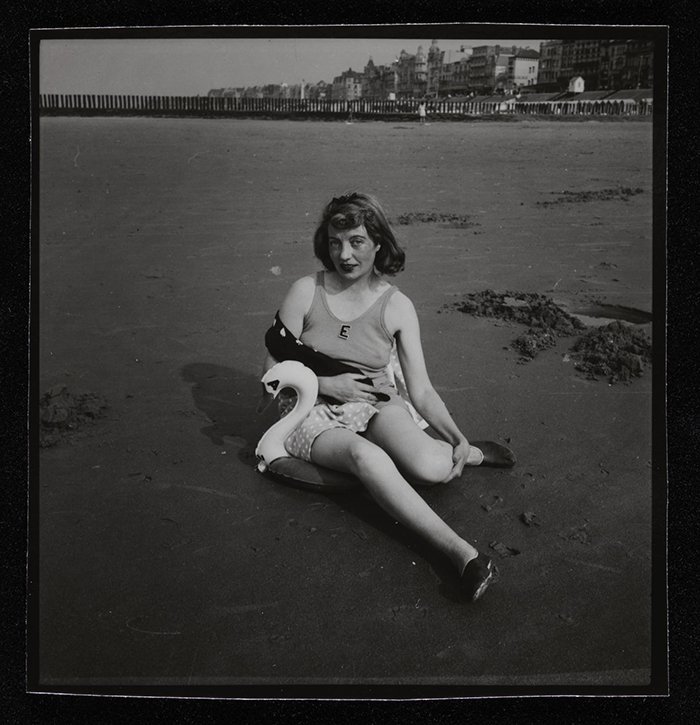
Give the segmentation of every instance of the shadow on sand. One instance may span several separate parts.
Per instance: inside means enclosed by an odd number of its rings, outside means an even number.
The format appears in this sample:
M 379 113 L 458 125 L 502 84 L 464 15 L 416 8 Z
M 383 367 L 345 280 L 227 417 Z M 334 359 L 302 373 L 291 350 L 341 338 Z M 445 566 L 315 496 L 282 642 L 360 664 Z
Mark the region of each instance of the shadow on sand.
M 200 431 L 218 447 L 230 442 L 238 447 L 237 457 L 244 466 L 254 469 L 257 464 L 255 449 L 258 440 L 277 419 L 276 406 L 271 405 L 261 414 L 256 414 L 260 388 L 259 380 L 255 377 L 221 365 L 194 362 L 186 365 L 181 370 L 182 379 L 190 385 L 195 406 L 206 415 L 210 422 Z M 441 595 L 451 600 L 458 600 L 457 583 L 453 568 L 448 558 L 386 514 L 364 490 L 347 493 L 310 493 L 273 481 L 272 485 L 280 486 L 286 496 L 296 500 L 303 496 L 328 496 L 342 509 L 407 548 L 426 561 L 441 581 L 439 588 Z M 440 493 L 437 489 L 418 489 L 428 501 Z

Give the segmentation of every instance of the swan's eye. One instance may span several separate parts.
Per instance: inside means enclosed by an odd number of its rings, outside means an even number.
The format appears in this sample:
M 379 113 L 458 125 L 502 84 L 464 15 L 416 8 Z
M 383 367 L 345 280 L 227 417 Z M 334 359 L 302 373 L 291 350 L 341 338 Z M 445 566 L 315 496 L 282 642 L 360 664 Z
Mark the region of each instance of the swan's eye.
M 273 380 L 275 381 L 270 381 L 266 383 L 267 387 L 273 390 L 274 391 L 276 391 L 279 385 L 279 380 Z

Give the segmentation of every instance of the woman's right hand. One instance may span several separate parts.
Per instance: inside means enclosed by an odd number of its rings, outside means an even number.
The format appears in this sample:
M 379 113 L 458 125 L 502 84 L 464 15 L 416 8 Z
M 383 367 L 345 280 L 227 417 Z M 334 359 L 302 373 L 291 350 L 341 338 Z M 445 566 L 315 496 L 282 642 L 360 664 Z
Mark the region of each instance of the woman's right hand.
M 352 373 L 345 373 L 338 375 L 319 378 L 319 393 L 324 396 L 336 399 L 343 403 L 350 402 L 366 402 L 374 405 L 378 399 L 376 393 L 376 389 L 370 384 L 361 381 L 366 378 L 360 374 Z

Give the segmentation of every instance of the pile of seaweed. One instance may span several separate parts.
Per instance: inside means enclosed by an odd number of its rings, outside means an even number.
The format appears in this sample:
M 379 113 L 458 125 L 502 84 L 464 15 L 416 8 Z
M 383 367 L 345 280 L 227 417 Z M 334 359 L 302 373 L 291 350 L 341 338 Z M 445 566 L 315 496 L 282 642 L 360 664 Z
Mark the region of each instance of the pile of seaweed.
M 594 329 L 577 341 L 572 348 L 571 356 L 576 370 L 582 373 L 587 379 L 594 380 L 605 378 L 612 384 L 619 382 L 629 382 L 632 378 L 642 376 L 646 364 L 651 364 L 651 341 L 645 333 L 619 321 L 615 321 L 605 326 Z
M 431 212 L 411 212 L 399 215 L 391 221 L 398 225 L 411 225 L 417 223 L 441 223 L 448 226 L 460 228 L 468 228 L 480 225 L 473 221 L 469 215 L 461 214 L 454 214 Z
M 535 358 L 541 351 L 555 346 L 559 337 L 581 336 L 572 347 L 570 356 L 577 371 L 592 381 L 604 377 L 612 384 L 619 382 L 629 382 L 632 378 L 641 376 L 645 366 L 651 363 L 651 340 L 644 332 L 620 321 L 615 321 L 605 326 L 589 330 L 581 320 L 569 314 L 555 303 L 552 298 L 534 293 L 510 292 L 496 292 L 491 289 L 480 292 L 466 294 L 457 302 L 445 304 L 442 309 L 459 311 L 470 315 L 496 318 L 525 325 L 529 328 L 512 341 L 511 347 L 519 353 L 519 363 L 526 363 Z
M 540 351 L 555 346 L 557 338 L 555 334 L 549 329 L 541 329 L 537 330 L 529 329 L 517 337 L 510 345 L 520 354 L 522 363 L 536 357 Z
M 96 419 L 104 416 L 104 412 L 108 405 L 105 398 L 92 392 L 71 393 L 65 385 L 60 385 L 52 388 L 43 395 L 40 401 L 40 426 L 39 443 L 42 448 L 56 445 L 83 425 L 94 423 Z
M 550 201 L 537 202 L 537 205 L 544 206 L 550 206 L 565 203 L 582 203 L 594 201 L 621 200 L 628 201 L 630 197 L 644 192 L 642 188 L 618 187 L 616 188 L 606 189 L 594 191 L 584 191 L 576 192 L 567 190 L 560 192 L 550 192 L 559 195 L 557 199 Z
M 519 323 L 557 337 L 576 335 L 578 330 L 585 330 L 586 326 L 577 318 L 569 314 L 554 302 L 552 298 L 535 293 L 509 292 L 497 292 L 490 289 L 476 293 L 468 293 L 457 302 L 444 305 L 444 308 L 457 310 L 475 316 L 493 317 Z M 546 336 L 535 336 L 544 339 Z

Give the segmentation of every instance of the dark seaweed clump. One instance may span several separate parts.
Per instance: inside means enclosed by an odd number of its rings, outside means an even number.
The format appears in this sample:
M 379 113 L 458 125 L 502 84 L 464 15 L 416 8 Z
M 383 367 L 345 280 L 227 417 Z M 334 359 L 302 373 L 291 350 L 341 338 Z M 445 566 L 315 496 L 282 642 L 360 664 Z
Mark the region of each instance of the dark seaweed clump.
M 538 202 L 537 205 L 544 206 L 550 206 L 565 203 L 583 203 L 595 201 L 621 200 L 628 201 L 630 197 L 644 192 L 642 188 L 617 187 L 617 188 L 606 189 L 594 191 L 584 191 L 576 192 L 568 190 L 560 192 L 550 192 L 559 195 L 555 200 Z
M 43 395 L 40 401 L 40 426 L 39 443 L 42 448 L 56 445 L 83 425 L 94 423 L 96 419 L 102 417 L 108 405 L 106 399 L 92 392 L 71 393 L 65 385 L 59 385 L 51 389 Z
M 520 355 L 523 361 L 528 361 L 536 357 L 540 351 L 556 346 L 557 336 L 549 329 L 541 329 L 537 330 L 529 329 L 526 332 L 518 336 L 511 344 L 512 348 L 516 350 Z
M 576 370 L 583 374 L 587 379 L 596 380 L 606 377 L 609 383 L 628 382 L 633 378 L 642 376 L 645 366 L 651 364 L 651 339 L 644 333 L 618 321 L 615 321 L 605 326 L 594 329 L 578 340 L 572 348 L 571 356 Z
M 411 212 L 399 215 L 391 221 L 398 225 L 411 225 L 417 223 L 440 223 L 446 226 L 461 228 L 469 228 L 480 225 L 473 221 L 469 215 L 431 212 Z
M 523 324 L 533 328 L 531 338 L 537 342 L 525 342 L 521 345 L 525 348 L 538 347 L 550 347 L 549 340 L 558 337 L 574 335 L 587 328 L 579 319 L 569 314 L 554 302 L 552 298 L 535 293 L 509 292 L 498 293 L 491 289 L 476 293 L 468 293 L 457 302 L 444 305 L 445 309 L 451 309 L 475 316 L 493 317 Z M 533 334 L 540 331 L 547 334 Z
M 525 363 L 535 358 L 540 351 L 556 346 L 557 338 L 582 335 L 571 348 L 571 359 L 577 372 L 592 380 L 606 378 L 610 383 L 627 382 L 642 375 L 646 365 L 651 364 L 651 341 L 646 333 L 620 321 L 615 321 L 605 326 L 589 330 L 579 319 L 571 315 L 553 302 L 552 298 L 534 293 L 503 292 L 486 291 L 466 294 L 457 302 L 443 305 L 443 309 L 459 311 L 470 315 L 496 318 L 527 325 L 528 329 L 511 342 L 511 346 L 520 356 L 518 362 Z

